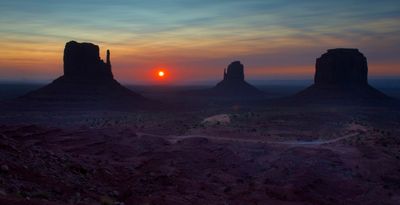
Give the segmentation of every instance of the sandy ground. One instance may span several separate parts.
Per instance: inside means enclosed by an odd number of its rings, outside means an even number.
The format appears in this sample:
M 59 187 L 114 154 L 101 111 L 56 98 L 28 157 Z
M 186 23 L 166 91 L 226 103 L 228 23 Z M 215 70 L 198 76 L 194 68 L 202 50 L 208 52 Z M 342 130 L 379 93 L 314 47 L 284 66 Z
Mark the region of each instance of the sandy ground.
M 219 204 L 224 205 L 269 204 L 286 205 L 297 204 L 400 204 L 400 121 L 399 112 L 395 110 L 349 109 L 271 109 L 258 110 L 205 110 L 177 113 L 135 113 L 113 112 L 83 113 L 3 113 L 0 118 L 0 204 L 52 204 L 56 205 L 73 204 L 153 204 L 157 205 L 168 204 Z M 230 123 L 202 123 L 204 119 L 221 114 L 229 114 Z

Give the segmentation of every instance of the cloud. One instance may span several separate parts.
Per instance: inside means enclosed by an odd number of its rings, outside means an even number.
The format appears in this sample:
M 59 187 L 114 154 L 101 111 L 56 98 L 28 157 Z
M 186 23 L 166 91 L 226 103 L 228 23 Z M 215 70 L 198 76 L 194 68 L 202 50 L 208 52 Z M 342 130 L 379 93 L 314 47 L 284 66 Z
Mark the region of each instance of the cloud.
M 376 1 L 363 1 L 359 0 L 347 1 L 306 1 L 276 0 L 267 1 L 261 0 L 209 0 L 199 1 L 177 0 L 164 1 L 92 0 L 75 0 L 56 2 L 49 0 L 26 1 L 4 0 L 0 2 L 0 46 L 7 49 L 6 54 L 0 58 L 0 75 L 23 54 L 27 56 L 24 62 L 32 61 L 36 65 L 39 61 L 48 70 L 50 66 L 59 65 L 64 43 L 69 40 L 88 41 L 99 44 L 102 49 L 108 48 L 112 50 L 116 73 L 128 69 L 146 69 L 161 63 L 175 65 L 182 72 L 206 78 L 210 77 L 214 70 L 223 67 L 232 59 L 243 59 L 249 66 L 259 69 L 273 69 L 281 67 L 296 67 L 303 73 L 306 66 L 313 67 L 314 60 L 328 48 L 337 47 L 356 47 L 366 54 L 371 63 L 400 65 L 397 54 L 400 47 L 400 6 L 397 1 L 386 0 Z M 201 76 L 197 69 L 206 69 L 208 74 Z M 41 61 L 41 57 L 48 58 L 47 62 Z

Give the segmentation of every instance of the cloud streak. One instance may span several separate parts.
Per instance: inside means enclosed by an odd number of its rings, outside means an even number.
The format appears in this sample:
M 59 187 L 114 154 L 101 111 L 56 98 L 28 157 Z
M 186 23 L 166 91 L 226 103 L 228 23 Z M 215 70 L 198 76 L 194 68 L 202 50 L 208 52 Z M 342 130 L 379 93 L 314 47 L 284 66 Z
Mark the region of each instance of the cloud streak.
M 307 74 L 311 72 L 304 70 L 308 66 L 312 71 L 314 60 L 328 48 L 339 47 L 356 47 L 366 54 L 371 63 L 380 65 L 389 64 L 391 69 L 384 69 L 388 75 L 399 74 L 395 65 L 400 65 L 400 61 L 395 53 L 400 53 L 400 5 L 395 1 L 388 0 L 378 1 L 308 1 L 274 0 L 268 1 L 260 0 L 238 1 L 240 0 L 202 1 L 173 0 L 169 1 L 118 1 L 91 0 L 81 1 L 75 0 L 56 2 L 48 0 L 26 1 L 4 0 L 0 2 L 0 46 L 4 49 L 0 61 L 0 75 L 14 76 L 11 67 L 26 70 L 26 74 L 14 73 L 15 78 L 25 75 L 29 77 L 31 73 L 44 73 L 46 79 L 57 73 L 61 66 L 62 51 L 64 43 L 69 40 L 88 41 L 98 44 L 104 49 L 108 48 L 112 50 L 114 69 L 120 79 L 127 82 L 138 80 L 134 78 L 143 74 L 144 70 L 150 70 L 159 65 L 168 66 L 188 76 L 192 75 L 199 79 L 219 75 L 222 68 L 232 60 L 239 59 L 245 61 L 250 73 L 265 74 L 275 73 L 283 76 L 302 73 Z M 38 71 L 37 65 L 43 66 L 42 71 Z M 145 80 L 141 83 L 151 83 L 151 79 Z M 282 67 L 289 68 L 279 73 Z M 30 60 L 34 66 L 29 68 Z M 381 73 L 376 70 L 371 73 Z

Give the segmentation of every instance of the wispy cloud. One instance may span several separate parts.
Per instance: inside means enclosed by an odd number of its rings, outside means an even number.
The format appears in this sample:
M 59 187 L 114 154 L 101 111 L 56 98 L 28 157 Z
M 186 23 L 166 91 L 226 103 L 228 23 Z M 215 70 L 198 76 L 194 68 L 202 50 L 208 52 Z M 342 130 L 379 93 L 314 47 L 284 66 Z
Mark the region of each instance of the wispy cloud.
M 177 0 L 166 1 L 90 0 L 75 0 L 56 2 L 49 0 L 26 1 L 4 0 L 0 2 L 0 46 L 5 50 L 0 58 L 0 73 L 12 73 L 8 68 L 15 66 L 18 59 L 25 58 L 25 62 L 31 60 L 32 64 L 43 63 L 43 70 L 51 70 L 50 66 L 58 65 L 63 45 L 68 40 L 90 41 L 112 49 L 116 73 L 128 68 L 133 76 L 142 70 L 160 64 L 174 65 L 186 73 L 195 73 L 198 78 L 219 74 L 222 66 L 232 59 L 242 59 L 251 67 L 259 69 L 274 69 L 283 66 L 297 68 L 303 72 L 306 66 L 313 67 L 314 59 L 328 48 L 337 47 L 358 47 L 366 54 L 372 63 L 400 65 L 397 54 L 400 49 L 400 5 L 397 0 L 366 1 L 362 0 L 344 1 L 333 1 L 251 0 L 247 1 L 235 0 L 223 0 L 219 1 L 209 0 L 199 1 Z M 203 75 L 198 70 L 208 73 Z M 20 66 L 29 66 L 27 63 Z

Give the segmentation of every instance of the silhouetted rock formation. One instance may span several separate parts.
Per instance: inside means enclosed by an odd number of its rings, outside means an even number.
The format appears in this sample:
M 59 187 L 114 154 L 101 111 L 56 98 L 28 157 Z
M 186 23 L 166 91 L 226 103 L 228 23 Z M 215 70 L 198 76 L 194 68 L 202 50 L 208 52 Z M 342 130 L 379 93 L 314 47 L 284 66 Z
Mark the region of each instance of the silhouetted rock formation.
M 329 49 L 327 53 L 323 54 L 321 57 L 316 60 L 316 70 L 315 77 L 314 81 L 316 85 L 327 85 L 331 84 L 340 85 L 357 85 L 364 86 L 368 84 L 367 80 L 368 72 L 367 61 L 365 56 L 356 49 L 348 49 L 341 48 L 337 49 Z
M 143 101 L 147 101 L 144 97 L 120 85 L 114 78 L 111 70 L 110 51 L 107 50 L 106 63 L 99 57 L 99 47 L 91 43 L 78 43 L 72 40 L 66 44 L 64 51 L 64 75 L 55 80 L 50 84 L 46 86 L 21 97 L 20 99 L 29 101 L 30 103 L 35 102 L 43 103 L 72 104 L 77 107 L 86 105 L 90 108 L 112 107 L 116 108 L 120 106 L 128 106 L 132 107 L 139 106 Z
M 337 49 L 329 49 L 327 53 L 324 54 L 316 60 L 316 71 L 314 80 L 314 84 L 295 95 L 295 98 L 313 102 L 333 102 L 346 100 L 351 101 L 373 101 L 385 99 L 389 99 L 389 97 L 372 87 L 368 83 L 368 69 L 366 57 L 356 49 L 339 48 Z
M 217 84 L 213 89 L 212 87 L 212 93 L 224 96 L 228 96 L 235 97 L 247 96 L 262 95 L 263 93 L 253 86 L 248 83 L 244 80 L 244 68 L 243 64 L 240 63 L 240 61 L 235 61 L 230 64 L 227 69 L 224 70 L 223 80 Z
M 64 51 L 64 77 L 73 79 L 77 80 L 88 81 L 101 81 L 114 79 L 111 70 L 110 56 L 110 52 L 111 51 L 107 50 L 107 59 L 106 63 L 100 59 L 99 52 L 99 47 L 91 43 L 78 43 L 74 41 L 71 41 L 66 44 Z
M 224 76 L 223 80 L 226 81 L 234 81 L 239 82 L 244 81 L 244 68 L 243 64 L 240 63 L 240 61 L 235 61 L 230 64 L 227 69 L 224 69 Z

